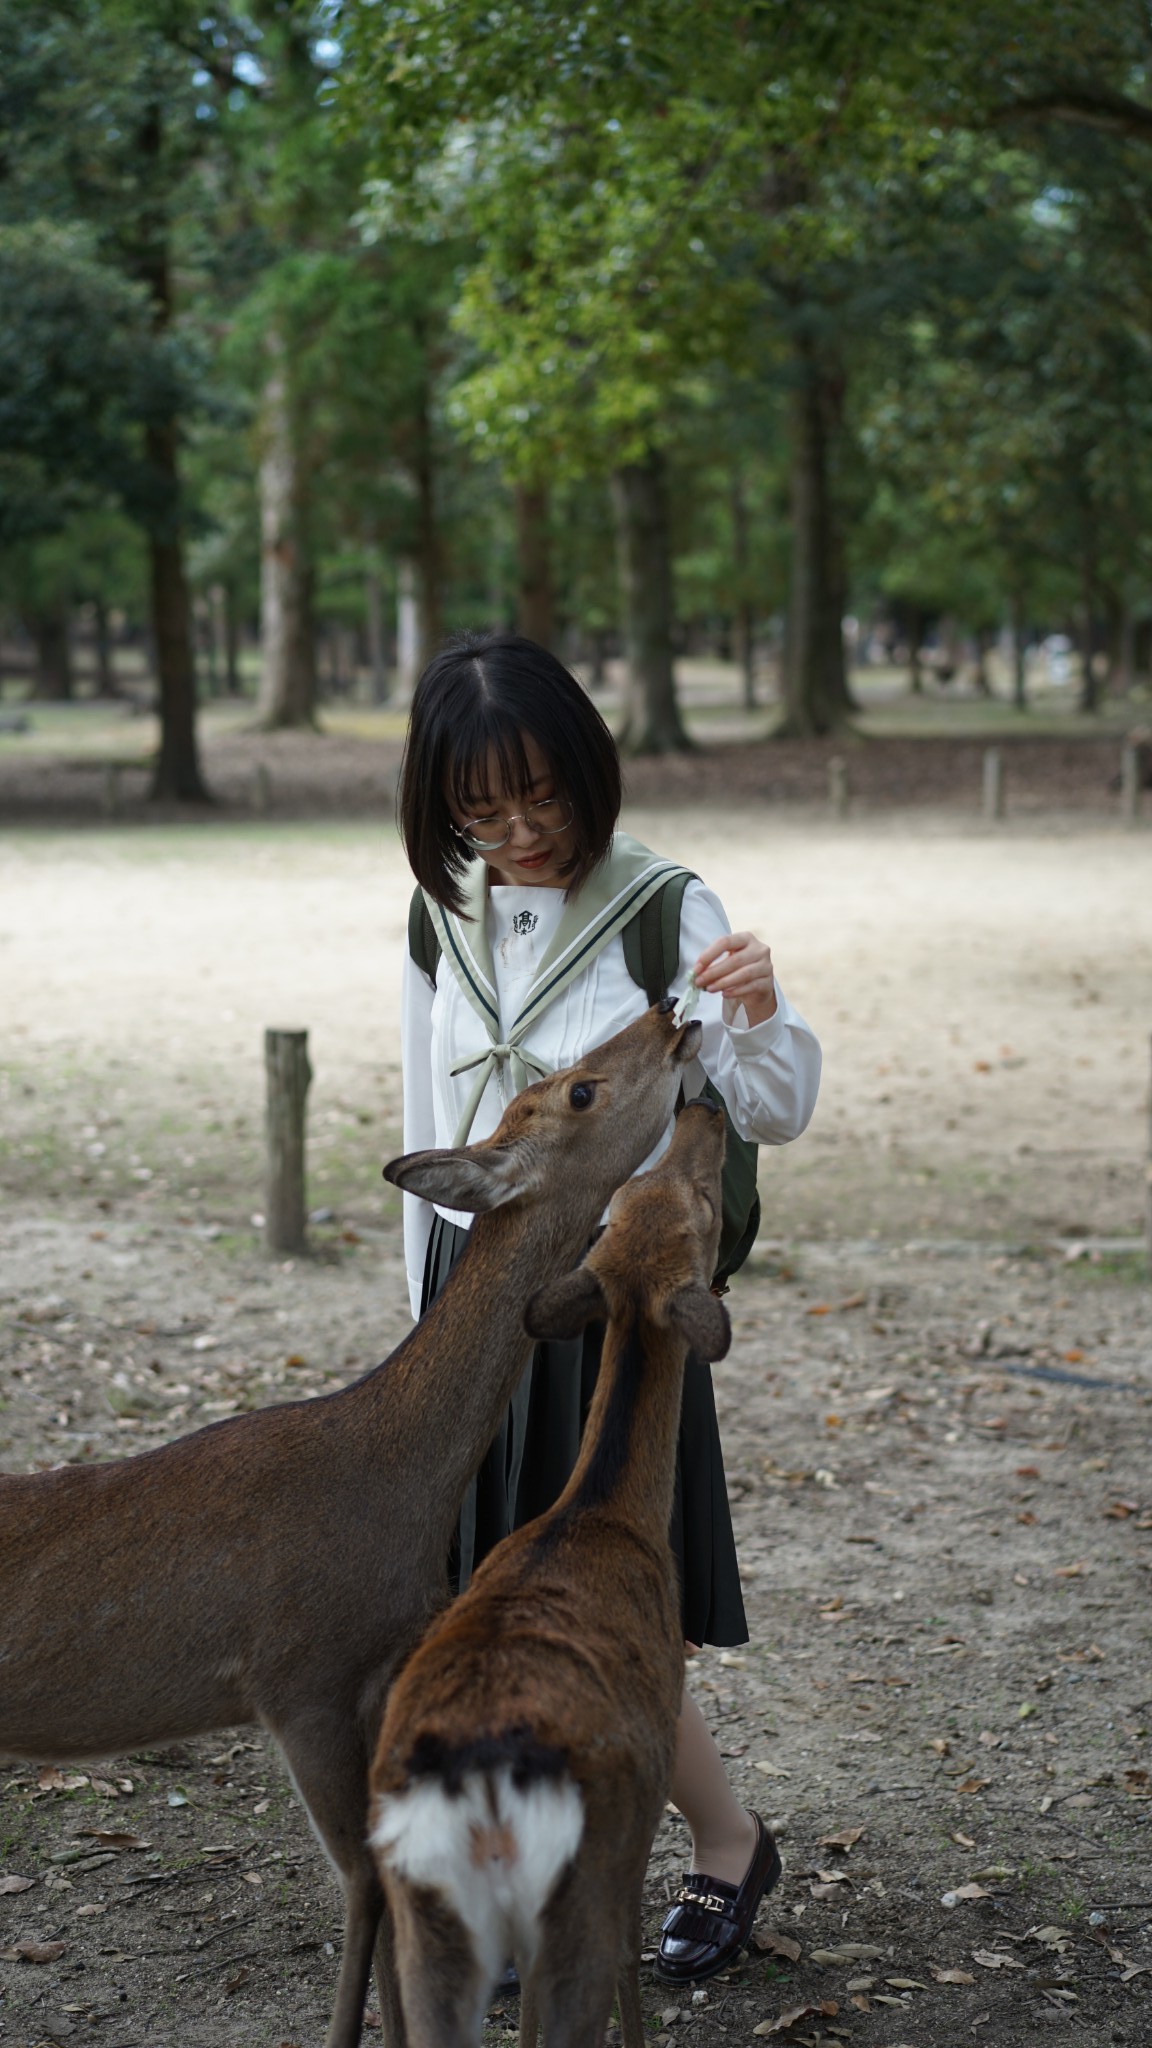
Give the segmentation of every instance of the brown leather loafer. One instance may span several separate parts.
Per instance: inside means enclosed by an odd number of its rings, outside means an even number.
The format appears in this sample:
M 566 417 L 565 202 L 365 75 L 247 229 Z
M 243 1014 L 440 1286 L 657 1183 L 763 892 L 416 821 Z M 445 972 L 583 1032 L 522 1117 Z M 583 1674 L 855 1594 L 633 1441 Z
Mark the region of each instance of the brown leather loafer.
M 666 1982 L 685 1983 L 708 1978 L 730 1966 L 749 1939 L 760 1902 L 778 1881 L 783 1867 L 773 1836 L 762 1819 L 753 1813 L 758 1833 L 757 1845 L 745 1877 L 739 1887 L 697 1872 L 687 1874 L 676 1904 L 665 1919 L 654 1969 L 657 1977 Z

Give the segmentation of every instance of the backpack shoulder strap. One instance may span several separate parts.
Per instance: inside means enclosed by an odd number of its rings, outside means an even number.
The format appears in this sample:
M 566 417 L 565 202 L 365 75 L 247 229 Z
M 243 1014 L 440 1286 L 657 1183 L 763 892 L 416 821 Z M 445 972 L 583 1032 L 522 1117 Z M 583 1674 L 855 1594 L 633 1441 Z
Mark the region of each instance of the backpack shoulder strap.
M 411 900 L 408 919 L 408 951 L 413 962 L 434 985 L 441 952 L 440 943 L 422 889 L 417 885 Z
M 621 935 L 626 964 L 632 980 L 643 989 L 650 1004 L 657 1002 L 666 994 L 677 974 L 680 955 L 680 920 L 683 897 L 688 883 L 696 878 L 689 870 L 680 870 L 647 901 L 623 929 Z

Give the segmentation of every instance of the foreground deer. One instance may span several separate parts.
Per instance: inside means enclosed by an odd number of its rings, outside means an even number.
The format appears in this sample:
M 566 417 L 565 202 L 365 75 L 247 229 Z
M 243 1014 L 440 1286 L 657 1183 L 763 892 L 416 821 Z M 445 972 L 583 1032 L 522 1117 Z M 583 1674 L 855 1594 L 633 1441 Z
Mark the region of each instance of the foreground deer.
M 230 1418 L 142 1456 L 104 1466 L 0 1479 L 0 1759 L 59 1760 L 105 1756 L 234 1724 L 260 1722 L 278 1742 L 312 1823 L 345 1884 L 345 1941 L 328 2048 L 355 2048 L 383 1901 L 367 1842 L 367 1773 L 394 1665 L 447 1596 L 445 1557 L 463 1495 L 529 1357 L 523 1309 L 540 1281 L 567 1271 L 586 1244 L 612 1191 L 641 1164 L 665 1128 L 700 1026 L 677 1026 L 665 1001 L 571 1069 L 534 1084 L 513 1101 L 492 1138 L 457 1151 L 414 1153 L 388 1165 L 386 1177 L 409 1192 L 478 1214 L 467 1249 L 435 1304 L 386 1363 L 341 1393 Z M 386 1929 L 377 1950 L 382 2003 L 397 2029 Z
M 573 1336 L 594 1318 L 608 1317 L 602 1364 L 577 1466 L 555 1508 L 501 1542 L 403 1669 L 389 1699 L 372 1776 L 374 1845 L 392 1912 L 408 2048 L 470 2048 L 479 2041 L 486 1999 L 507 1955 L 515 1954 L 524 1986 L 520 2048 L 535 2048 L 539 2016 L 549 2048 L 599 2048 L 617 1988 L 625 2048 L 640 2048 L 645 2039 L 637 1978 L 642 1884 L 649 1850 L 670 1782 L 684 1673 L 679 1604 L 668 1534 L 686 1348 L 711 1361 L 728 1349 L 728 1318 L 709 1290 L 720 1230 L 724 1119 L 709 1103 L 697 1101 L 681 1112 L 671 1147 L 655 1170 L 631 1182 L 614 1197 L 609 1224 L 577 1271 L 544 1287 L 529 1304 L 527 1324 L 533 1335 Z

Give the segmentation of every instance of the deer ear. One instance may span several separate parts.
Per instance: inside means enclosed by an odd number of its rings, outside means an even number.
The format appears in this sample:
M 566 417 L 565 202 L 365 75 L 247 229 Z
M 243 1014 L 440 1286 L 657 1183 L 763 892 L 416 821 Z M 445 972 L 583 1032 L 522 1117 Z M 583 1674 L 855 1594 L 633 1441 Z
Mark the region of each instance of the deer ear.
M 531 1298 L 525 1311 L 524 1324 L 527 1335 L 537 1339 L 566 1339 L 578 1337 L 590 1321 L 607 1317 L 606 1305 L 599 1281 L 590 1268 L 582 1266 L 537 1291 Z
M 529 1182 L 522 1163 L 511 1148 L 485 1145 L 465 1148 L 415 1152 L 390 1161 L 383 1170 L 384 1178 L 408 1193 L 448 1208 L 474 1213 L 489 1211 L 508 1203 L 527 1189 Z
M 671 1297 L 668 1306 L 669 1319 L 687 1339 L 690 1348 L 702 1362 L 711 1363 L 724 1357 L 729 1349 L 731 1330 L 728 1314 L 721 1301 L 699 1282 L 678 1289 Z

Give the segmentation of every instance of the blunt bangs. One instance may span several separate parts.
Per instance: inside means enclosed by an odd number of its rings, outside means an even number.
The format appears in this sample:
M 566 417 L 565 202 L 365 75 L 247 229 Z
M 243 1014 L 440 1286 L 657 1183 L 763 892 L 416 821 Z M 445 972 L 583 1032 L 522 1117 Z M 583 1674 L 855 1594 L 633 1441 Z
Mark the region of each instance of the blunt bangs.
M 532 738 L 548 763 L 557 791 L 573 805 L 573 856 L 566 891 L 569 895 L 606 856 L 621 804 L 620 764 L 613 736 L 580 684 L 550 651 L 519 635 L 469 633 L 458 637 L 432 659 L 415 688 L 397 795 L 398 820 L 410 863 L 418 882 L 435 899 L 458 913 L 464 905 L 459 881 L 474 857 L 453 830 L 450 803 L 465 815 L 489 797 L 486 784 L 493 761 L 505 788 L 528 792 L 531 776 L 523 740 Z

